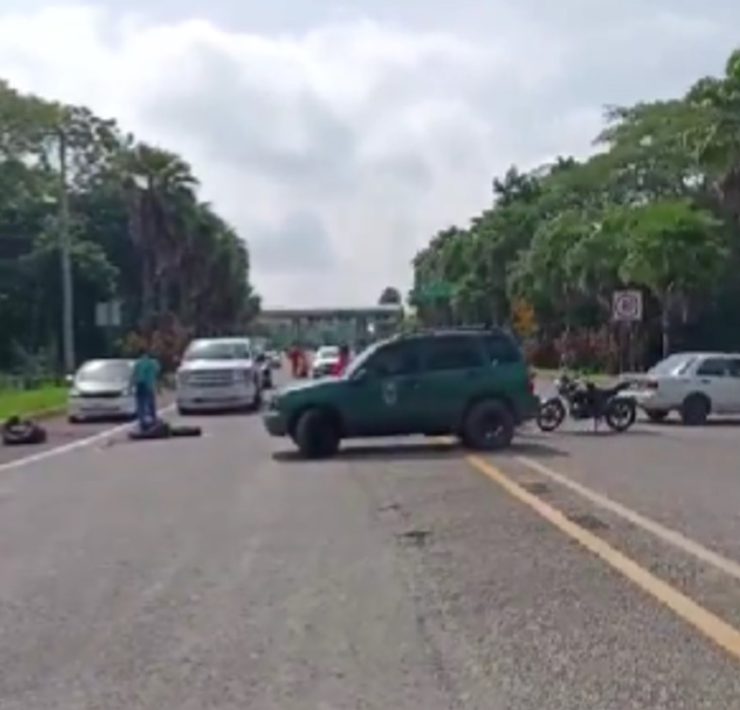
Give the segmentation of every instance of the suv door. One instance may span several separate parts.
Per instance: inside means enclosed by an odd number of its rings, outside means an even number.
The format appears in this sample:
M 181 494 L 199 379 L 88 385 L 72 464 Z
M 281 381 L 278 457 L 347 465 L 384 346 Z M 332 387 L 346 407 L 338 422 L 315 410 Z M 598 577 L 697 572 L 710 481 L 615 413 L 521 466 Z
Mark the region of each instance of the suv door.
M 512 337 L 502 332 L 486 334 L 481 339 L 486 357 L 485 390 L 488 395 L 504 395 L 514 408 L 515 417 L 519 420 L 525 420 L 535 415 L 540 401 L 535 397 L 531 373 L 520 349 Z
M 425 404 L 426 432 L 431 433 L 441 433 L 453 431 L 461 421 L 465 408 L 473 395 L 480 390 L 485 370 L 485 357 L 479 336 L 466 335 L 446 335 L 427 338 L 424 343 L 423 352 L 421 383 L 421 396 Z
M 390 343 L 378 349 L 350 382 L 351 394 L 344 405 L 342 415 L 351 436 L 375 436 L 416 433 L 423 428 L 424 406 L 419 397 L 419 370 L 420 362 L 418 342 L 414 339 Z

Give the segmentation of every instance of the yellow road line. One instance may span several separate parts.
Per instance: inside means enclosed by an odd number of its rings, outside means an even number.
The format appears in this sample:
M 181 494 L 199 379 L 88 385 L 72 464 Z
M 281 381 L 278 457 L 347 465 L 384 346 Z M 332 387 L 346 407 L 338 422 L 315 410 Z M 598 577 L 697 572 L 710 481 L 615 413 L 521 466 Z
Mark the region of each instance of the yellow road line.
M 580 544 L 665 606 L 740 661 L 740 631 L 732 626 L 644 568 L 597 536 L 567 518 L 563 512 L 530 493 L 480 456 L 471 455 L 465 459 L 480 472 L 499 485 L 513 497 L 526 505 L 566 535 Z
M 740 564 L 709 549 L 679 532 L 663 525 L 592 489 L 565 476 L 528 457 L 521 456 L 516 459 L 529 468 L 582 496 L 602 508 L 612 512 L 663 541 L 687 553 L 729 575 L 740 581 Z

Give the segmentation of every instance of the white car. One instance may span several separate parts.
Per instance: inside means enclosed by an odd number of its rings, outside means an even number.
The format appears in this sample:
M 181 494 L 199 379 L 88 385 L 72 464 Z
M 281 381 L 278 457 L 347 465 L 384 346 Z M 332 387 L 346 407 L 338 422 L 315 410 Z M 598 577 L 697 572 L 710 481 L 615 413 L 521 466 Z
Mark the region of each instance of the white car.
M 672 355 L 660 362 L 643 376 L 636 379 L 630 393 L 652 421 L 663 421 L 671 411 L 678 411 L 684 423 L 690 425 L 699 425 L 704 423 L 710 414 L 740 414 L 740 354 L 730 353 L 701 353 L 687 352 Z
M 330 375 L 340 358 L 340 351 L 338 346 L 322 346 L 316 352 L 313 358 L 311 369 L 313 378 L 318 378 Z
M 176 402 L 179 413 L 184 414 L 199 411 L 235 409 L 259 409 L 262 391 L 259 370 L 255 362 L 252 344 L 248 338 L 214 338 L 194 340 L 187 348 L 176 374 Z
M 130 419 L 136 416 L 136 405 L 132 382 L 133 361 L 121 359 L 99 359 L 85 362 L 70 380 L 70 389 L 68 397 L 68 418 L 70 422 L 118 417 Z
M 273 369 L 280 369 L 282 366 L 282 358 L 281 354 L 277 351 L 273 350 L 267 350 L 266 355 L 267 359 Z

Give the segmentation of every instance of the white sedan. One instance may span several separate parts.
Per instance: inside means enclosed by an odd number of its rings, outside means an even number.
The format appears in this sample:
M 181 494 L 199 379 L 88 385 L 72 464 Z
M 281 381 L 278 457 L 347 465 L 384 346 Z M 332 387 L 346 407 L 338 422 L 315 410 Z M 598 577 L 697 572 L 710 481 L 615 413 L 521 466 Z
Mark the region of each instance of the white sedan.
M 740 415 L 740 354 L 728 353 L 703 353 L 687 352 L 671 355 L 648 371 L 646 375 L 636 379 L 630 393 L 652 421 L 663 421 L 672 410 L 678 412 L 686 425 L 699 425 L 704 423 L 710 414 Z
M 313 378 L 318 378 L 327 376 L 331 374 L 338 363 L 340 358 L 340 349 L 336 346 L 322 346 L 316 352 L 312 361 L 311 369 Z
M 136 414 L 136 405 L 132 382 L 133 361 L 120 359 L 87 360 L 70 379 L 71 385 L 68 398 L 68 418 L 70 422 L 118 417 L 132 419 Z

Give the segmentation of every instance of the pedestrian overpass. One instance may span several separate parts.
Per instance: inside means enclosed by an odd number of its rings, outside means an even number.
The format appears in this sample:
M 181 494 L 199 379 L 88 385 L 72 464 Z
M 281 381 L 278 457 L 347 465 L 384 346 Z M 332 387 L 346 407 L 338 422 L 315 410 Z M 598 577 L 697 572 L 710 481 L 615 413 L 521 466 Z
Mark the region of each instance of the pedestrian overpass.
M 403 318 L 403 307 L 399 305 L 377 305 L 366 307 L 327 308 L 268 308 L 261 311 L 258 317 L 258 327 L 277 347 L 284 348 L 294 343 L 315 347 L 324 344 L 346 344 L 356 350 L 379 338 L 386 337 L 397 330 Z

